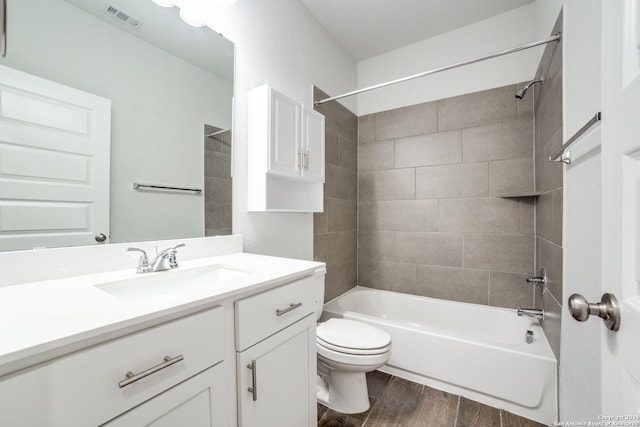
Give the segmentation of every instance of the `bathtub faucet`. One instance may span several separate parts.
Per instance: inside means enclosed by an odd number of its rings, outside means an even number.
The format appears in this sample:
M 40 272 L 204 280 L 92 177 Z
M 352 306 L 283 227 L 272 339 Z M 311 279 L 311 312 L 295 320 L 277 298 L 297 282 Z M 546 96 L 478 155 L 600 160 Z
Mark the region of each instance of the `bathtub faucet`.
M 544 318 L 544 310 L 542 309 L 528 308 L 524 308 L 520 306 L 519 306 L 517 310 L 517 315 L 520 316 L 526 315 L 527 316 L 535 317 L 535 318 L 543 320 Z

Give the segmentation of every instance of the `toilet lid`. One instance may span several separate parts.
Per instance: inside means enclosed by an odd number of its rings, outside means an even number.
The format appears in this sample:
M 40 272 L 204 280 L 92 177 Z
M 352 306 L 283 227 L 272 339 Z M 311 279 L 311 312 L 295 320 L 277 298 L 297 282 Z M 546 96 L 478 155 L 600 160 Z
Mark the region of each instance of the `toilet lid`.
M 316 329 L 318 341 L 328 344 L 326 347 L 359 350 L 371 350 L 382 349 L 389 346 L 391 342 L 391 337 L 384 331 L 378 328 L 364 323 L 346 319 L 331 318 L 325 322 L 320 324 Z

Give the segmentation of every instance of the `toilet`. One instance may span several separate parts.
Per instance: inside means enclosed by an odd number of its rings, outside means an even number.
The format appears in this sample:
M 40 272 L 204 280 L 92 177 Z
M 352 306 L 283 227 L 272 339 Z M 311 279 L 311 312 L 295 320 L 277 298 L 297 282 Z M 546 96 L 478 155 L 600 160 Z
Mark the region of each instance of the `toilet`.
M 370 406 L 365 373 L 375 370 L 383 365 L 389 360 L 391 351 L 391 338 L 386 332 L 376 327 L 357 321 L 339 318 L 331 318 L 326 321 L 318 323 L 316 330 L 316 340 L 318 377 L 317 396 L 318 402 L 340 413 L 351 414 L 364 412 L 368 410 Z M 317 319 L 321 318 L 324 295 L 324 283 L 318 291 L 316 302 L 316 311 Z

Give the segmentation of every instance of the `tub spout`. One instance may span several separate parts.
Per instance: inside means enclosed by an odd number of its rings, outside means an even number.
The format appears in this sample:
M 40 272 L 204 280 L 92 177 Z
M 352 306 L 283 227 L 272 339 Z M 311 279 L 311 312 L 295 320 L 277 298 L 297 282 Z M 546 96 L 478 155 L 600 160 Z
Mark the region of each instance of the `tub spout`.
M 544 318 L 544 310 L 542 309 L 528 308 L 518 307 L 517 311 L 517 315 L 519 316 L 523 316 L 524 315 L 534 317 L 543 320 Z

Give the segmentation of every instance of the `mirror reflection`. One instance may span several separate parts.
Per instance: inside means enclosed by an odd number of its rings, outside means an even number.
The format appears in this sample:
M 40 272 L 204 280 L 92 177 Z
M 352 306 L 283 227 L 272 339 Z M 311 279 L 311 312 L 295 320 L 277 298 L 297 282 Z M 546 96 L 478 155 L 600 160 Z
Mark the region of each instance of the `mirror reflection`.
M 0 97 L 3 107 L 0 112 L 0 250 L 93 244 L 104 234 L 104 243 L 193 237 L 231 233 L 231 117 L 233 78 L 233 44 L 207 27 L 188 26 L 179 16 L 177 8 L 162 8 L 150 0 L 11 0 L 7 14 L 8 46 L 6 58 L 0 59 Z M 167 189 L 136 190 L 133 183 L 147 184 Z M 198 189 L 203 191 L 182 191 L 175 188 Z

